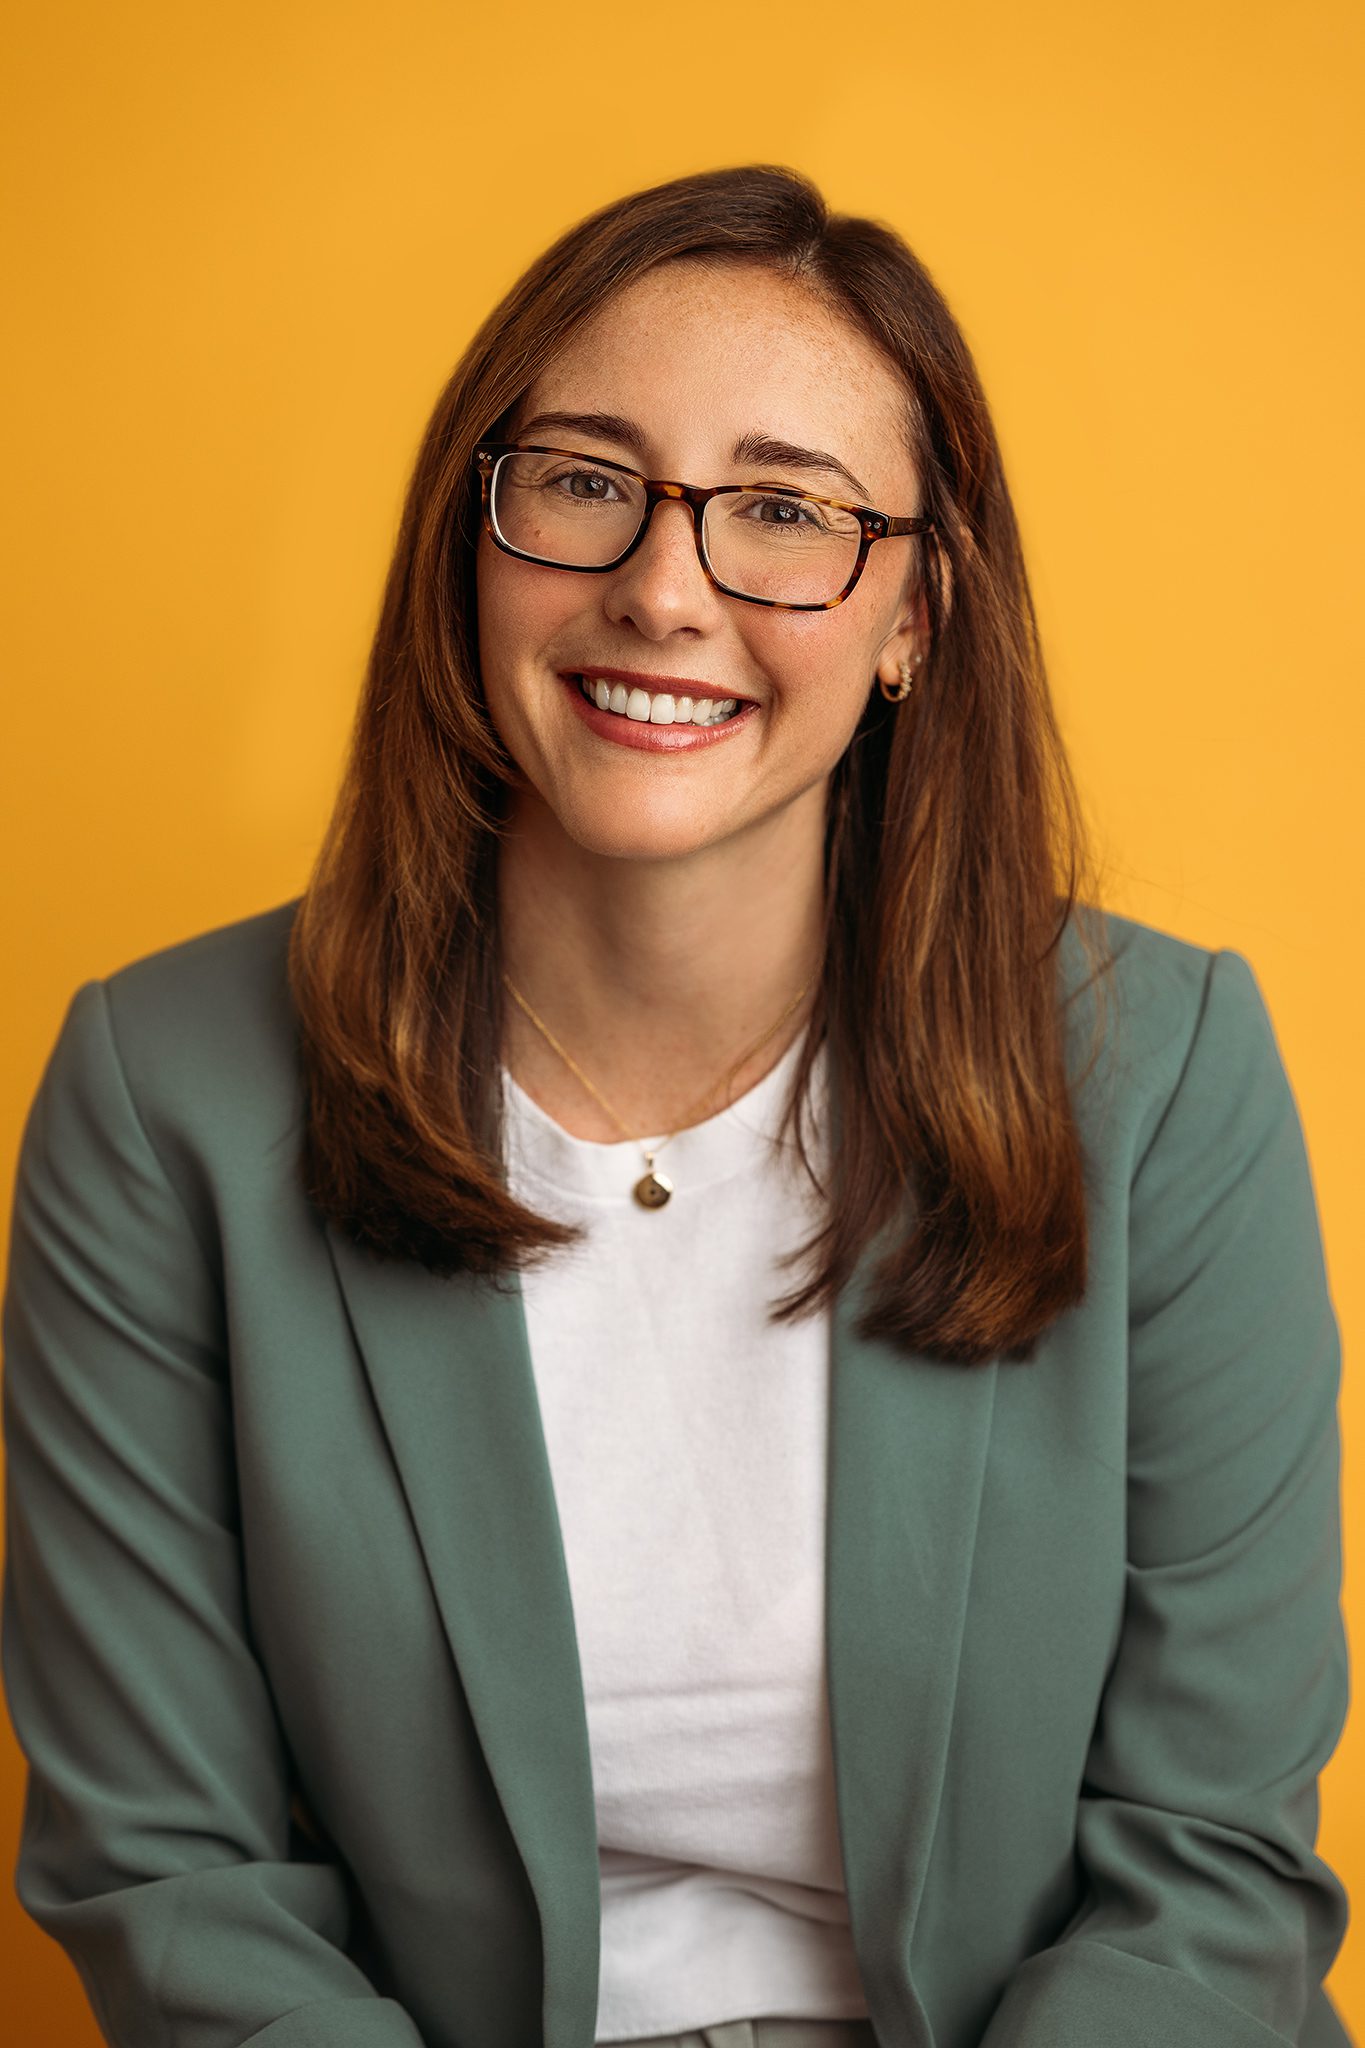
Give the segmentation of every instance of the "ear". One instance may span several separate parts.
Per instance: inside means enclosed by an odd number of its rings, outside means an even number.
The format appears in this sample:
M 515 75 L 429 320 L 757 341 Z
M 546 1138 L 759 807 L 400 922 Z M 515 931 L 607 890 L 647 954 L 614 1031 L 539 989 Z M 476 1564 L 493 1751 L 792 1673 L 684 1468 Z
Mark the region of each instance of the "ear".
M 915 588 L 907 592 L 905 609 L 893 632 L 880 651 L 873 677 L 894 685 L 899 682 L 899 663 L 906 659 L 916 668 L 926 665 L 932 652 L 927 603 L 922 579 L 917 579 Z M 935 577 L 940 598 L 941 624 L 945 624 L 953 608 L 955 585 L 951 559 L 936 530 L 925 536 L 924 577 Z M 955 518 L 954 527 L 959 543 L 969 557 L 976 554 L 976 545 L 967 526 Z
M 908 597 L 905 608 L 893 631 L 879 650 L 873 677 L 874 683 L 880 681 L 894 687 L 900 683 L 900 664 L 907 661 L 915 672 L 920 670 L 928 659 L 930 640 L 927 602 L 921 588 L 916 588 Z

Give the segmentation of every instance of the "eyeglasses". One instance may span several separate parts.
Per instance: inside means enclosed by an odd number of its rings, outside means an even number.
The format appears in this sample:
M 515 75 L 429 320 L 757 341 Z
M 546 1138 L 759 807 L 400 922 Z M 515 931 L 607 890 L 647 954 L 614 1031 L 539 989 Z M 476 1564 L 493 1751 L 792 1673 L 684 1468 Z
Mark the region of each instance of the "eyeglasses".
M 872 544 L 885 538 L 933 532 L 935 523 L 927 518 L 896 518 L 873 508 L 806 494 L 785 486 L 730 485 L 702 487 L 645 478 L 619 464 L 580 453 L 534 445 L 486 443 L 472 457 L 481 480 L 483 526 L 498 547 L 521 560 L 583 573 L 602 573 L 619 567 L 641 544 L 656 504 L 670 498 L 691 507 L 698 555 L 706 575 L 718 590 L 748 602 L 796 610 L 830 609 L 846 600 L 857 584 Z

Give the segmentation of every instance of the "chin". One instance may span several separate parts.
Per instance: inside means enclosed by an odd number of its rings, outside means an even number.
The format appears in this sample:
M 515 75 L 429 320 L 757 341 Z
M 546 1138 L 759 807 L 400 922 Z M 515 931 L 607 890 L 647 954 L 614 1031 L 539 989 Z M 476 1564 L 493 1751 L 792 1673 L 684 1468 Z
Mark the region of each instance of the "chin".
M 677 818 L 644 818 L 596 813 L 592 815 L 561 816 L 560 823 L 567 836 L 588 853 L 604 858 L 645 862 L 680 859 L 697 854 L 729 834 L 724 829 L 700 830 L 695 815 Z

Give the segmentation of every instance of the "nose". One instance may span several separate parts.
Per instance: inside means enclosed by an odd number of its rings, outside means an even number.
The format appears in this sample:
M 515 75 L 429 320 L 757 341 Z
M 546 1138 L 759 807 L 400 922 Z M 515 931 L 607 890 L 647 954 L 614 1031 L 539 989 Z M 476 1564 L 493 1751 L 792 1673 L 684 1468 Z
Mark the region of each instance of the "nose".
M 702 567 L 692 509 L 682 501 L 665 499 L 655 503 L 643 537 L 632 556 L 610 577 L 605 607 L 614 621 L 629 619 L 652 638 L 689 625 L 706 626 L 716 619 L 720 597 Z

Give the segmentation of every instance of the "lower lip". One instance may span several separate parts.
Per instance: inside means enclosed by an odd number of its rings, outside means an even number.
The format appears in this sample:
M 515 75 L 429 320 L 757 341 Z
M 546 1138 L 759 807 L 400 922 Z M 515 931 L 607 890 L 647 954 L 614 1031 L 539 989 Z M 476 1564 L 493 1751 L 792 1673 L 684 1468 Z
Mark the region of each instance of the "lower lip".
M 580 682 L 575 678 L 562 678 L 580 716 L 592 731 L 607 740 L 639 750 L 665 752 L 691 750 L 724 742 L 751 723 L 759 707 L 750 703 L 723 723 L 706 727 L 688 724 L 658 725 L 602 710 L 584 696 Z

